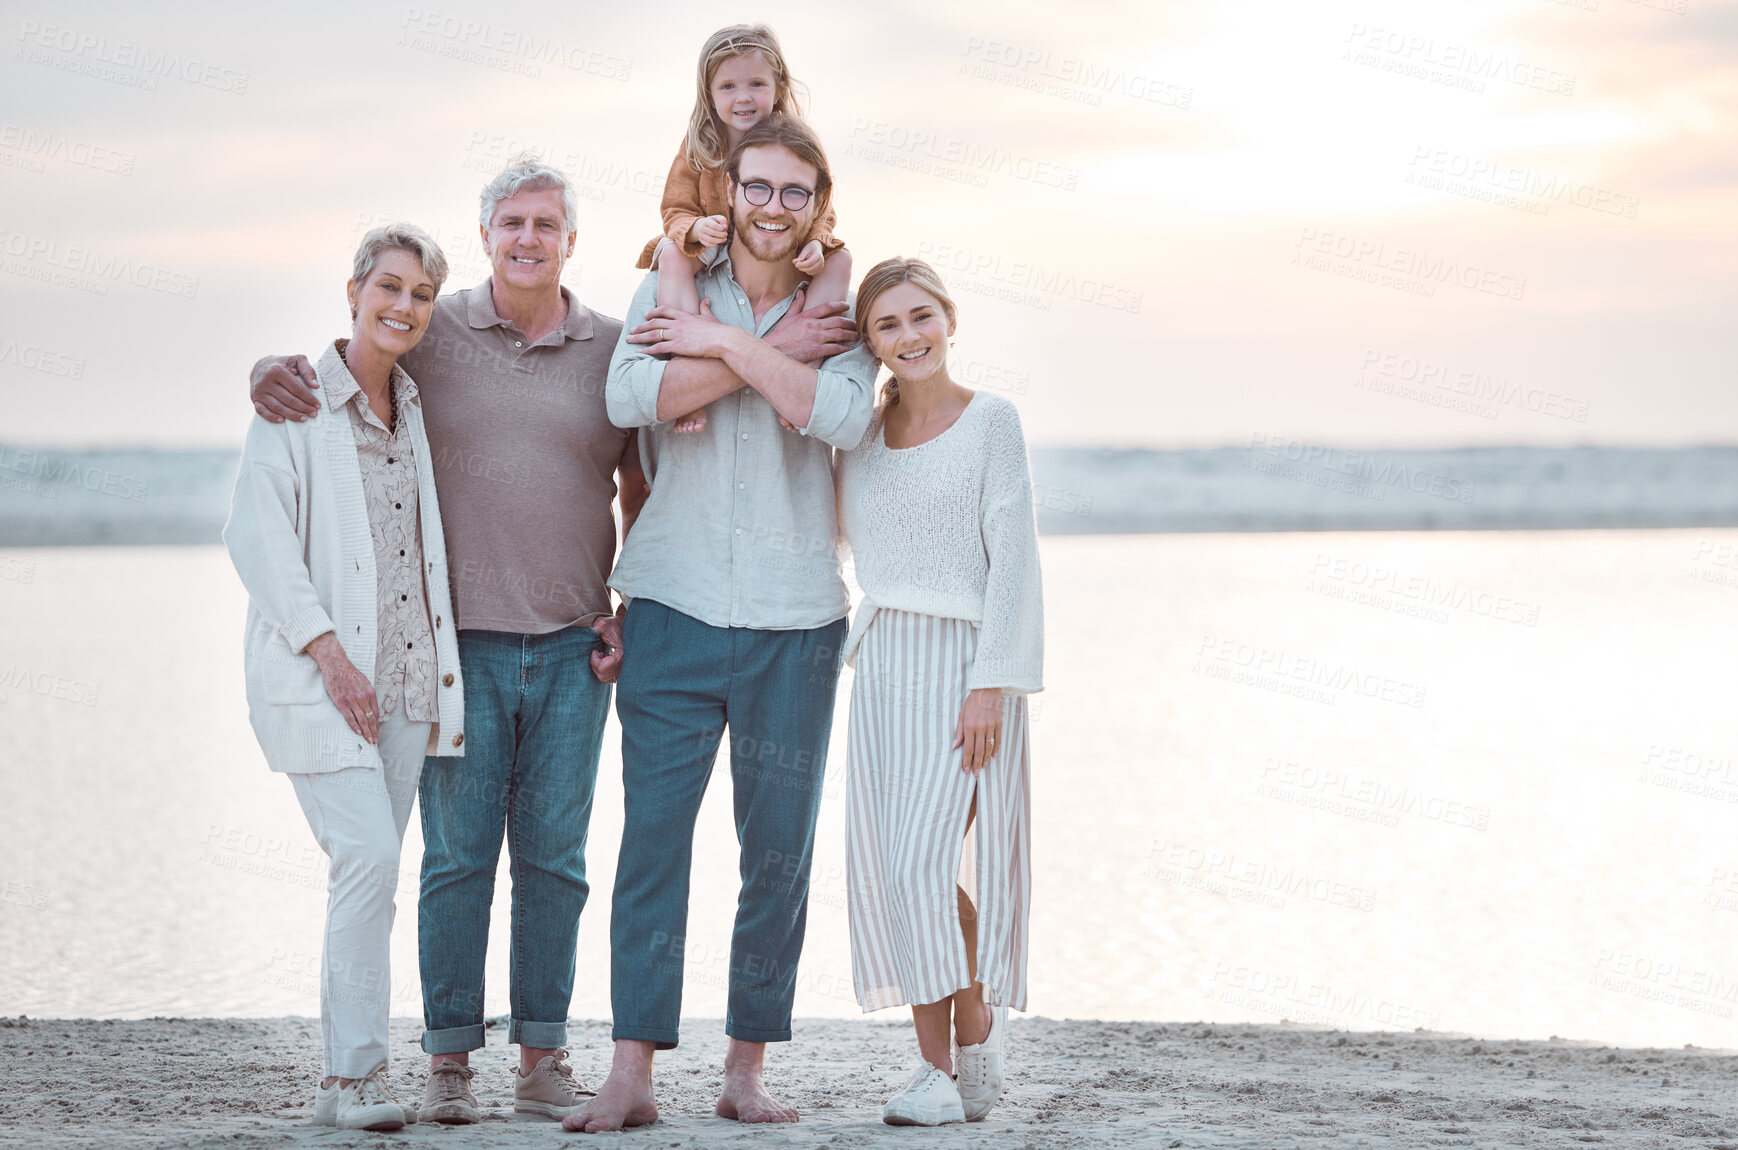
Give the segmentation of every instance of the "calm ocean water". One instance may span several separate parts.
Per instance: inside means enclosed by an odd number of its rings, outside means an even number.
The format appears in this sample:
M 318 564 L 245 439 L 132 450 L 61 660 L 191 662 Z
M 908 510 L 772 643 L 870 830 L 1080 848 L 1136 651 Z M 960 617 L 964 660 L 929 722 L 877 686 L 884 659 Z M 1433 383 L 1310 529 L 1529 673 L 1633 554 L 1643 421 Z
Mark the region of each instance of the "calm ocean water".
M 1629 532 L 1087 536 L 1044 538 L 1048 685 L 1034 717 L 1035 863 L 1031 1006 L 1047 1017 L 1244 1020 L 1738 1048 L 1738 754 L 1732 649 L 1738 610 L 1738 530 Z M 246 722 L 240 671 L 241 589 L 219 547 L 11 549 L 0 560 L 0 1015 L 93 1016 L 316 1014 L 324 866 L 286 780 L 267 772 Z M 855 1016 L 844 909 L 842 693 L 822 820 L 798 1015 Z M 735 878 L 727 789 L 714 778 L 697 841 L 684 1013 L 722 1016 Z M 574 1017 L 608 1017 L 607 913 L 621 814 L 617 733 L 608 735 L 588 855 L 594 897 L 582 921 Z M 407 866 L 394 942 L 395 1014 L 418 1015 L 413 862 Z M 506 1012 L 506 873 L 502 871 L 491 943 L 489 1013 Z M 414 822 L 405 858 L 421 852 Z

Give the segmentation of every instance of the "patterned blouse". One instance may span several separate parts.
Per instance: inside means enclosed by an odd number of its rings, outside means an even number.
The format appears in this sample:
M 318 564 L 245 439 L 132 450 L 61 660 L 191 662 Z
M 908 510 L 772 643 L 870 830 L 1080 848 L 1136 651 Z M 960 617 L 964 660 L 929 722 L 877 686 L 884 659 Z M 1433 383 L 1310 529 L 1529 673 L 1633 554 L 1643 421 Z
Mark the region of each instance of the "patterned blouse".
M 347 410 L 354 434 L 374 550 L 377 575 L 378 651 L 373 681 L 383 718 L 393 713 L 402 698 L 408 721 L 438 722 L 436 657 L 424 580 L 416 465 L 403 411 L 408 402 L 420 402 L 415 382 L 396 365 L 392 374 L 395 426 L 390 432 L 369 405 L 368 398 L 347 371 L 331 398 Z M 347 342 L 340 340 L 337 347 L 341 357 Z

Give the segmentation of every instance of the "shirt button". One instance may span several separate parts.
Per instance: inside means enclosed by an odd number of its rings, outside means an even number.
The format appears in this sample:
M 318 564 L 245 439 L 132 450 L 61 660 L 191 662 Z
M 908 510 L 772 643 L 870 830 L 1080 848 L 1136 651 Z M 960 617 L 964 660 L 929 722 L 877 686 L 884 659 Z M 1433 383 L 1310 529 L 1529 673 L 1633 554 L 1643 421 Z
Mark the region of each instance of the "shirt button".
M 738 483 L 739 490 L 745 489 L 746 485 L 743 481 Z
M 454 681 L 454 675 L 451 673 L 446 673 L 443 678 L 443 685 L 449 687 L 453 685 Z
M 395 503 L 395 509 L 402 509 L 402 503 Z
M 436 628 L 440 627 L 442 622 L 441 617 L 437 615 L 434 620 Z
M 749 438 L 749 433 L 743 432 L 745 433 L 741 433 L 741 439 L 746 440 Z
M 464 737 L 462 733 L 461 734 L 455 735 L 452 741 L 452 745 L 455 747 L 462 745 Z
M 388 457 L 387 461 L 390 465 L 396 462 L 396 459 L 393 457 Z
M 408 597 L 406 594 L 401 594 L 401 602 L 407 601 Z
M 515 347 L 522 347 L 523 345 L 522 341 L 515 341 Z
M 734 530 L 736 535 L 740 536 L 742 532 L 740 526 Z
M 406 553 L 405 550 L 401 549 L 399 553 L 402 558 Z

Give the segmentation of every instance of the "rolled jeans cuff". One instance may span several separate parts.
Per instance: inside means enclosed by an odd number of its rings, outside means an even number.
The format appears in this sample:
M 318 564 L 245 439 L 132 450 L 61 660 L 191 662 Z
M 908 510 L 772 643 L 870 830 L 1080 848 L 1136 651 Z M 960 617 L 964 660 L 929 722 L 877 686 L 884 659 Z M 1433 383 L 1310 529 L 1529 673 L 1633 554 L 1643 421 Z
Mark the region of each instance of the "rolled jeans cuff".
M 483 1048 L 485 1044 L 485 1026 L 481 1023 L 438 1030 L 425 1030 L 420 1044 L 424 1052 L 432 1055 L 464 1053 Z
M 510 1017 L 507 1041 L 511 1044 L 516 1044 L 536 1049 L 560 1049 L 567 1045 L 567 1024 L 563 1022 L 558 1023 L 526 1021 Z
M 793 1039 L 790 1027 L 774 1030 L 766 1030 L 749 1027 L 728 1020 L 725 1028 L 727 1036 L 738 1041 L 756 1043 L 784 1042 Z

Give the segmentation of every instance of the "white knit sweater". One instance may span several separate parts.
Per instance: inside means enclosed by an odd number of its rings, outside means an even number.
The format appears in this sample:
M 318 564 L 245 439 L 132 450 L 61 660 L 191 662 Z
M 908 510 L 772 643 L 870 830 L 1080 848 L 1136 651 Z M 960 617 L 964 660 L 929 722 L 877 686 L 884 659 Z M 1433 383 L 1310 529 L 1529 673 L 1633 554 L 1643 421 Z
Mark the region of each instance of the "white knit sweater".
M 1041 581 L 1028 458 L 1017 409 L 1003 397 L 977 392 L 952 426 L 928 442 L 906 449 L 887 448 L 879 415 L 860 445 L 838 457 L 836 487 L 840 527 L 864 596 L 846 645 L 846 661 L 854 665 L 855 651 L 876 610 L 886 608 L 967 620 L 981 625 L 969 686 L 1016 692 L 1042 691 L 1043 635 Z

